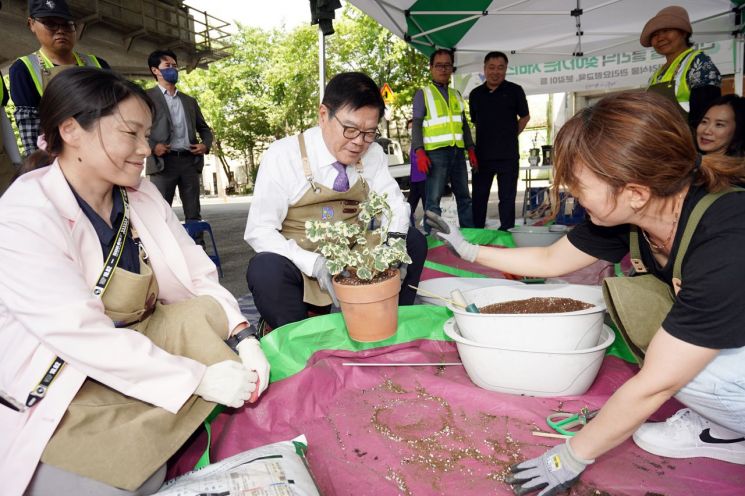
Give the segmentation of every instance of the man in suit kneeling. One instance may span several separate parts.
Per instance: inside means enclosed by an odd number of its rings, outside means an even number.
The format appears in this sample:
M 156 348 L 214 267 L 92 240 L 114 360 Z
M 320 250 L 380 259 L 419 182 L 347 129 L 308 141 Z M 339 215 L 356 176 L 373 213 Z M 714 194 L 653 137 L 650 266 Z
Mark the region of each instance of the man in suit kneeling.
M 176 85 L 178 81 L 178 65 L 175 53 L 169 50 L 156 50 L 149 55 L 148 60 L 149 68 L 158 84 L 147 92 L 156 106 L 149 140 L 152 154 L 147 160 L 146 173 L 168 203 L 172 204 L 176 186 L 178 186 L 184 213 L 185 221 L 201 219 L 199 192 L 199 178 L 204 165 L 204 154 L 209 152 L 213 139 L 212 131 L 205 121 L 197 101 L 192 97 L 177 90 Z M 197 143 L 197 133 L 201 141 Z

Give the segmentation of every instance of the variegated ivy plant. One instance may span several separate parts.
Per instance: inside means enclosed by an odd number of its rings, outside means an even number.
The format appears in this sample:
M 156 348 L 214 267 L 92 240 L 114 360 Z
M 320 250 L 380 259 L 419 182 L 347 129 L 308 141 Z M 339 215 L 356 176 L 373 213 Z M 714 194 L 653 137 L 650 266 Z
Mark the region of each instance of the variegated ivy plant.
M 370 280 L 390 268 L 395 267 L 401 263 L 411 263 L 404 238 L 387 238 L 392 211 L 387 201 L 387 195 L 371 192 L 367 200 L 361 203 L 357 223 L 318 221 L 306 221 L 305 225 L 306 235 L 309 240 L 318 244 L 318 251 L 326 258 L 329 271 L 333 276 L 346 271 L 362 280 Z M 378 227 L 369 232 L 368 228 L 373 219 Z

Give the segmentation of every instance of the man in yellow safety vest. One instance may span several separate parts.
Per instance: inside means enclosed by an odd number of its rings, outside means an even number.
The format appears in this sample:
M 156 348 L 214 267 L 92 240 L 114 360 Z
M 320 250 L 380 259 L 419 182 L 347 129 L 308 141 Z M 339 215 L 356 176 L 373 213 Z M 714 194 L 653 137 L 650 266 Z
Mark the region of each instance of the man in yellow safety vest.
M 65 0 L 28 0 L 29 15 L 27 22 L 29 29 L 36 37 L 40 44 L 40 50 L 17 59 L 10 68 L 10 93 L 16 108 L 14 114 L 26 156 L 37 150 L 37 140 L 39 133 L 39 125 L 38 107 L 46 84 L 59 72 L 71 66 L 88 66 L 109 69 L 109 64 L 102 59 L 90 54 L 82 54 L 73 50 L 76 40 L 77 27 Z
M 4 81 L 0 74 L 0 195 L 2 195 L 15 176 L 17 169 L 20 164 L 21 160 L 16 143 L 16 140 L 9 120 L 5 112 L 5 107 L 8 101 L 8 94 L 6 90 Z
M 452 50 L 438 49 L 430 57 L 430 69 L 433 79 L 428 85 L 418 90 L 415 95 L 413 104 L 412 147 L 415 151 L 417 168 L 428 175 L 425 184 L 426 200 L 425 210 L 441 215 L 440 200 L 449 181 L 456 199 L 460 227 L 473 227 L 472 205 L 468 187 L 468 176 L 465 162 L 464 151 L 468 150 L 470 164 L 474 169 L 478 168 L 471 132 L 465 114 L 465 106 L 463 98 L 456 89 L 448 87 L 451 75 L 454 70 L 454 59 Z M 429 233 L 429 226 L 425 224 L 425 228 Z

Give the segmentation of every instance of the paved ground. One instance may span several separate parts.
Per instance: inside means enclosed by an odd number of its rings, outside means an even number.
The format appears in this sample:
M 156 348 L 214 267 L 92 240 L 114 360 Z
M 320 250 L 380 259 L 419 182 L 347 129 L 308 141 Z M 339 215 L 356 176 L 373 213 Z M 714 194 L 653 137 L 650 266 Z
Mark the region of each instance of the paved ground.
M 251 197 L 229 197 L 228 202 L 215 198 L 202 198 L 202 217 L 210 223 L 215 237 L 224 275 L 220 282 L 237 298 L 246 295 L 248 291 L 245 274 L 248 263 L 254 252 L 243 239 L 243 235 L 247 217 L 251 204 Z M 497 196 L 495 185 L 491 195 L 487 213 L 487 227 L 498 227 Z M 519 191 L 517 197 L 520 201 L 515 205 L 519 216 L 522 206 L 523 191 Z M 177 202 L 174 210 L 183 220 L 183 212 Z M 422 211 L 420 206 L 417 212 L 417 221 L 421 220 Z

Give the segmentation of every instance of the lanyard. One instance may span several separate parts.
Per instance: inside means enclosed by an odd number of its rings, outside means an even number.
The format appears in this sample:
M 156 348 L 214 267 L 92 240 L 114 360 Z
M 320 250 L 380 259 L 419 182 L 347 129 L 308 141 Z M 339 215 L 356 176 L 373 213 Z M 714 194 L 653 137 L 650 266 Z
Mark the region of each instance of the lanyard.
M 107 288 L 114 270 L 118 264 L 122 253 L 127 234 L 129 230 L 129 212 L 128 197 L 124 187 L 119 186 L 119 190 L 122 200 L 124 208 L 124 213 L 115 240 L 109 253 L 106 259 L 101 273 L 93 290 L 93 295 L 101 299 Z M 38 384 L 29 394 L 26 401 L 26 407 L 32 407 L 44 398 L 49 387 L 53 381 L 58 375 L 66 362 L 57 355 Z

